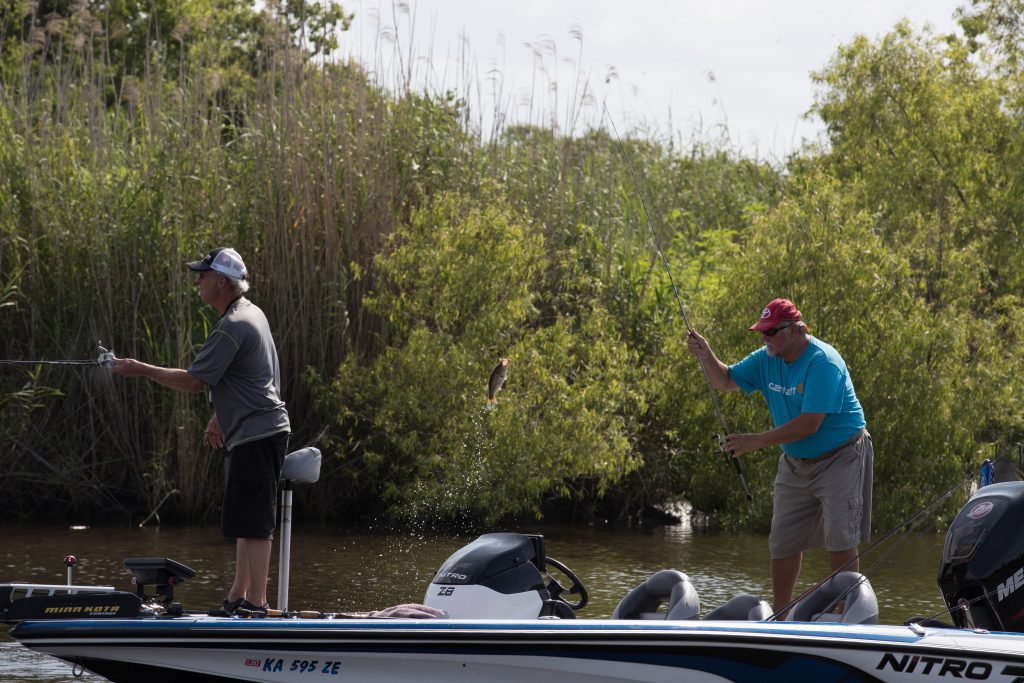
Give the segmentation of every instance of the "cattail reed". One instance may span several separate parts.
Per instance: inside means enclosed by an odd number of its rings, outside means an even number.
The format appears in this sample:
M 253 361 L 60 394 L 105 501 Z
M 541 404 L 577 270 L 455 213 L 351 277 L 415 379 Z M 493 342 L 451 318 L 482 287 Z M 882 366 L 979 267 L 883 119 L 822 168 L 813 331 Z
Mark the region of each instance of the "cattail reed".
M 187 367 L 216 318 L 198 299 L 184 264 L 220 244 L 236 247 L 251 268 L 252 297 L 266 312 L 277 339 L 296 447 L 321 434 L 330 475 L 308 493 L 310 511 L 324 517 L 373 513 L 372 493 L 391 481 L 365 480 L 365 506 L 340 510 L 336 500 L 353 487 L 360 460 L 381 434 L 345 441 L 337 423 L 347 406 L 333 404 L 328 387 L 344 362 L 369 367 L 401 337 L 366 301 L 380 289 L 403 285 L 380 279 L 376 259 L 399 246 L 388 240 L 422 208 L 448 195 L 485 205 L 498 202 L 542 240 L 546 259 L 531 284 L 537 314 L 527 324 L 540 329 L 599 305 L 611 307 L 626 339 L 643 324 L 628 304 L 651 278 L 641 213 L 624 168 L 612 162 L 611 142 L 594 116 L 584 132 L 585 113 L 595 114 L 596 95 L 578 72 L 569 88 L 558 87 L 554 45 L 538 45 L 535 96 L 521 105 L 493 73 L 484 84 L 467 58 L 454 80 L 424 93 L 413 90 L 422 61 L 387 57 L 404 53 L 399 34 L 366 63 L 331 61 L 300 44 L 273 7 L 252 14 L 262 33 L 242 56 L 229 51 L 231 26 L 182 18 L 177 24 L 137 26 L 91 11 L 79 0 L 61 17 L 28 16 L 0 28 L 0 259 L 0 356 L 8 358 L 88 358 L 99 338 L 119 354 L 173 367 Z M 0 496 L 4 515 L 31 518 L 70 514 L 140 518 L 175 488 L 160 513 L 165 520 L 210 521 L 219 501 L 223 455 L 201 447 L 200 436 L 210 410 L 204 399 L 143 383 L 122 382 L 99 370 L 44 370 L 0 374 Z M 773 172 L 694 144 L 692 158 L 670 157 L 664 144 L 626 142 L 664 217 L 681 203 L 696 207 L 687 216 L 660 222 L 673 231 L 696 233 L 712 217 L 745 220 L 727 198 L 735 186 L 771 202 Z M 480 101 L 487 99 L 503 109 L 483 120 Z M 532 126 L 509 125 L 524 106 Z M 380 458 L 405 458 L 386 445 Z M 594 262 L 600 268 L 584 272 L 578 264 Z

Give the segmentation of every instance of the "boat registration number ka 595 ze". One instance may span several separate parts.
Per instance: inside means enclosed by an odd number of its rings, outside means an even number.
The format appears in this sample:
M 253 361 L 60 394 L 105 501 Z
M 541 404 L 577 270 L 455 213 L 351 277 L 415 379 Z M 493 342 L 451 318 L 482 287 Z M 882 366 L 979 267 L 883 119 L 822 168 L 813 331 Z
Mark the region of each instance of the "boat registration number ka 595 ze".
M 264 659 L 254 658 L 245 659 L 245 666 L 259 668 L 263 671 L 273 673 L 286 671 L 303 674 L 315 674 L 335 676 L 340 673 L 341 661 L 328 661 L 293 659 L 290 662 L 286 659 L 269 657 Z

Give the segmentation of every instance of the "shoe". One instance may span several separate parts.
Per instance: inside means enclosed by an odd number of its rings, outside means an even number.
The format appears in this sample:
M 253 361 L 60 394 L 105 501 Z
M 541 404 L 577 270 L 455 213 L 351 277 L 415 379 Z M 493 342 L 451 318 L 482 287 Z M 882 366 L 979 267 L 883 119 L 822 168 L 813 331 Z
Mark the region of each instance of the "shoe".
M 235 610 L 235 614 L 245 617 L 266 617 L 269 607 L 269 603 L 265 603 L 261 606 L 257 606 L 247 600 L 242 599 L 240 603 Z
M 222 608 L 208 611 L 208 616 L 223 617 L 228 617 L 233 616 L 240 606 L 244 603 L 248 604 L 243 597 L 233 601 L 224 600 Z

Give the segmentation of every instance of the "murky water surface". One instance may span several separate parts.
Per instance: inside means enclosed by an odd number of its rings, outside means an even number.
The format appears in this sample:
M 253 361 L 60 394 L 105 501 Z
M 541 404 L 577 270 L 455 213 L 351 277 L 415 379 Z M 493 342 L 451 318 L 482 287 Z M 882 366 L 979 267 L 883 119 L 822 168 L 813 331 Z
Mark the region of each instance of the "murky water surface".
M 686 572 L 698 591 L 704 613 L 742 591 L 761 595 L 770 601 L 767 542 L 765 536 L 695 533 L 686 527 L 662 527 L 646 530 L 612 530 L 584 527 L 540 526 L 501 530 L 544 534 L 547 553 L 571 567 L 589 589 L 591 603 L 578 616 L 608 618 L 621 598 L 655 571 L 671 567 Z M 234 546 L 221 538 L 218 528 L 89 528 L 0 526 L 0 582 L 65 583 L 67 578 L 63 558 L 70 553 L 78 558 L 74 583 L 133 589 L 121 561 L 128 557 L 170 557 L 196 570 L 196 577 L 177 588 L 176 595 L 186 609 L 214 608 L 224 599 L 233 575 Z M 357 532 L 304 526 L 294 529 L 289 607 L 335 612 L 377 609 L 405 602 L 423 602 L 425 589 L 437 568 L 452 553 L 477 535 L 433 535 L 412 530 Z M 879 598 L 882 623 L 897 623 L 917 614 L 931 615 L 944 610 L 936 582 L 943 535 L 917 535 L 905 539 L 882 561 L 877 551 L 863 563 Z M 103 680 L 88 674 L 75 678 L 69 665 L 35 654 L 14 643 L 0 629 L 0 681 L 45 683 Z M 828 571 L 823 552 L 806 556 L 800 591 Z M 269 594 L 276 596 L 277 554 L 276 541 Z

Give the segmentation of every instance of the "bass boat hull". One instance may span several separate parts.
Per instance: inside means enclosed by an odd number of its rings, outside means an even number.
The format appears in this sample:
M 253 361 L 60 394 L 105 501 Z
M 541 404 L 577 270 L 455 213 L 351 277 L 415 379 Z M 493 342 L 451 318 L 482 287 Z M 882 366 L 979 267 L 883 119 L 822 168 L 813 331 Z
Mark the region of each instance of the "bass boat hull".
M 556 681 L 563 683 L 717 681 L 879 681 L 1024 680 L 1024 634 L 937 628 L 782 622 L 674 622 L 578 620 L 549 620 L 251 619 L 182 616 L 172 618 L 27 621 L 15 627 L 10 634 L 32 650 L 58 657 L 116 682 L 211 681 L 363 681 L 378 683 L 416 680 L 425 683 Z

